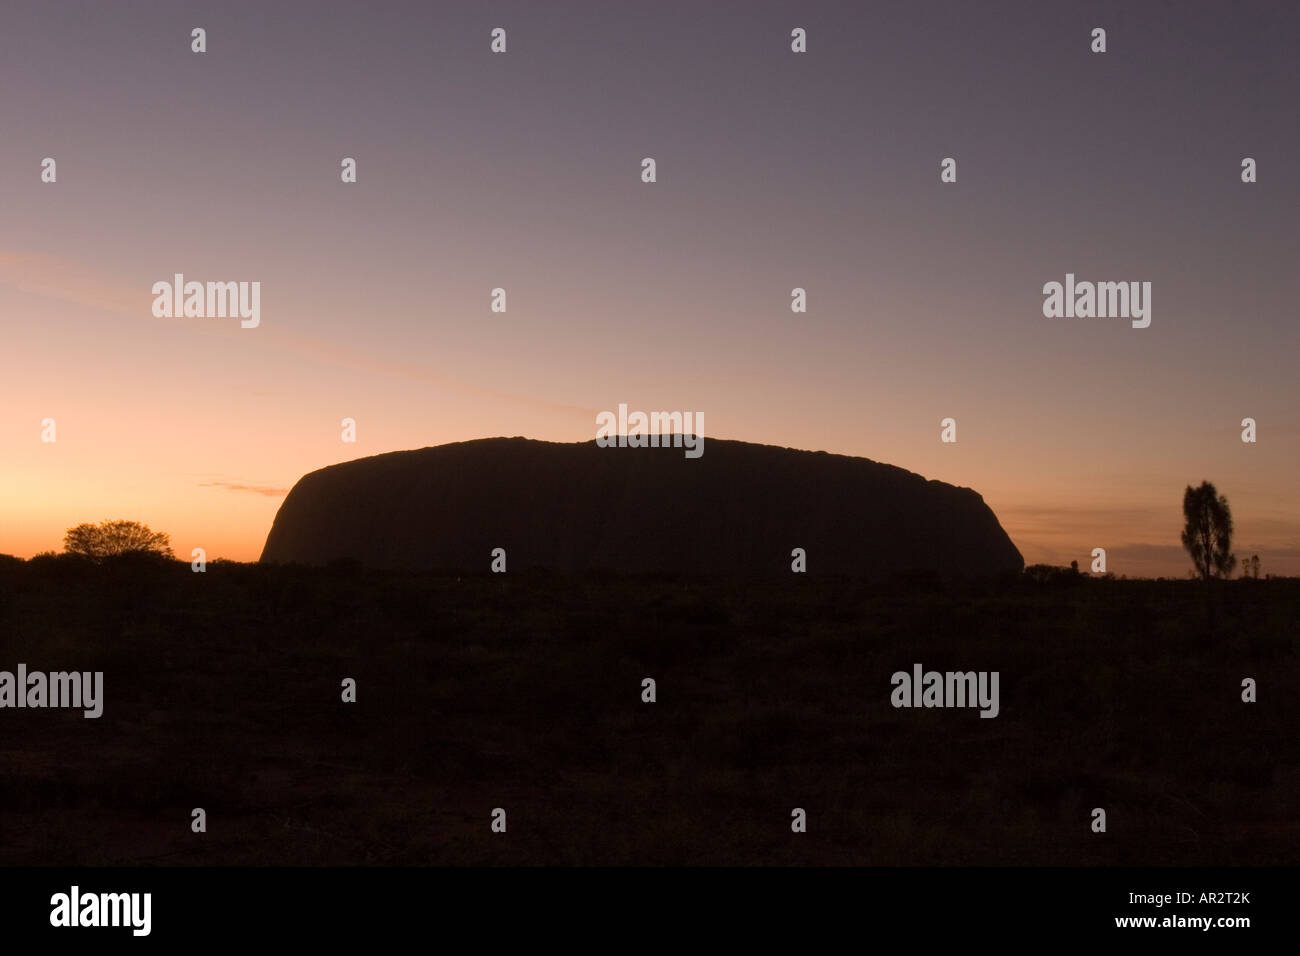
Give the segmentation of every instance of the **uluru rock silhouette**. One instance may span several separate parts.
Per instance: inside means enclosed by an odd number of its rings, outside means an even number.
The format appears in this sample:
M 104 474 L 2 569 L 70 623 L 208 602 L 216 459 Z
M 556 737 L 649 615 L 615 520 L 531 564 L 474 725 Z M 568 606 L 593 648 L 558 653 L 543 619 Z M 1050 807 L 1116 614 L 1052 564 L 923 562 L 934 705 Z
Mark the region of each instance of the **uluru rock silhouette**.
M 278 511 L 261 556 L 263 562 L 318 564 L 349 558 L 375 568 L 489 570 L 493 548 L 506 549 L 508 571 L 543 568 L 564 572 L 598 570 L 711 574 L 790 572 L 793 548 L 805 549 L 808 572 L 879 576 L 899 571 L 927 570 L 953 576 L 979 576 L 1024 568 L 1022 557 L 979 494 L 869 459 L 709 438 L 701 458 L 687 459 L 681 448 L 609 448 L 592 442 L 556 443 L 516 437 L 483 439 L 384 454 L 333 465 L 307 474 L 296 483 Z

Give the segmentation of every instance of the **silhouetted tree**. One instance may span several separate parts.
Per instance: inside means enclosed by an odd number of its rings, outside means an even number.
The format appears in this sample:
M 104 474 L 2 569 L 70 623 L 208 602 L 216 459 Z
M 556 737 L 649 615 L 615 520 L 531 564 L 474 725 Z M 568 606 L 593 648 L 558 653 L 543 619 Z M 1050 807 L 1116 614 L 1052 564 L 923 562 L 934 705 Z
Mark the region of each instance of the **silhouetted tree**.
M 145 525 L 130 521 L 105 521 L 97 525 L 84 523 L 70 529 L 65 533 L 64 546 L 65 552 L 87 557 L 98 562 L 107 557 L 136 552 L 147 552 L 173 557 L 168 534 L 154 532 Z
M 1252 579 L 1259 579 L 1260 575 L 1260 557 L 1256 554 L 1250 558 L 1249 562 L 1251 570 L 1250 572 Z
M 1227 578 L 1236 564 L 1236 557 L 1230 552 L 1233 527 L 1230 509 L 1226 497 L 1218 494 L 1213 484 L 1203 481 L 1200 488 L 1186 487 L 1183 506 L 1186 523 L 1182 536 L 1182 543 L 1192 557 L 1197 573 L 1207 582 L 1212 578 Z

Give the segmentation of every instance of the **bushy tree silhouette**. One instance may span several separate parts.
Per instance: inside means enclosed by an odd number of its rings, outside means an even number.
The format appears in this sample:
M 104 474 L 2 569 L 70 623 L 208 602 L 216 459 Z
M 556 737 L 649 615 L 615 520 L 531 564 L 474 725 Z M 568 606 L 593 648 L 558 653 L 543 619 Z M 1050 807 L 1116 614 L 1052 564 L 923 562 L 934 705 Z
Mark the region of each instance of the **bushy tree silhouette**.
M 84 556 L 96 561 L 101 561 L 105 558 L 128 553 L 146 552 L 173 557 L 168 534 L 153 531 L 145 525 L 134 521 L 104 521 L 97 525 L 84 523 L 67 530 L 64 540 L 64 549 L 66 553 Z
M 1186 487 L 1183 506 L 1186 523 L 1182 536 L 1182 542 L 1192 558 L 1199 576 L 1207 582 L 1212 578 L 1227 578 L 1236 564 L 1236 558 L 1231 551 L 1231 539 L 1233 531 L 1232 517 L 1227 499 L 1218 493 L 1213 484 L 1203 481 L 1199 488 Z

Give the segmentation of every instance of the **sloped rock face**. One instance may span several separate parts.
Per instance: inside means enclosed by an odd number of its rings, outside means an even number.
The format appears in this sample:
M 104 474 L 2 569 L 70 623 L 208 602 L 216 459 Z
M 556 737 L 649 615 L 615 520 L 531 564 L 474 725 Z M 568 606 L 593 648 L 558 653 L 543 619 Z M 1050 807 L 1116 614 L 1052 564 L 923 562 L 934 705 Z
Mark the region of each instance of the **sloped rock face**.
M 505 548 L 510 571 L 541 567 L 563 572 L 603 569 L 626 572 L 789 573 L 794 547 L 807 551 L 808 572 L 880 576 L 903 570 L 931 570 L 946 575 L 977 576 L 1024 568 L 1021 555 L 979 494 L 867 459 L 707 438 L 702 458 L 688 459 L 681 448 L 600 448 L 593 442 L 566 444 L 515 438 L 492 438 L 386 454 L 335 465 L 307 474 L 292 488 L 275 519 L 260 560 L 317 564 L 349 558 L 380 568 L 488 570 L 493 548 Z

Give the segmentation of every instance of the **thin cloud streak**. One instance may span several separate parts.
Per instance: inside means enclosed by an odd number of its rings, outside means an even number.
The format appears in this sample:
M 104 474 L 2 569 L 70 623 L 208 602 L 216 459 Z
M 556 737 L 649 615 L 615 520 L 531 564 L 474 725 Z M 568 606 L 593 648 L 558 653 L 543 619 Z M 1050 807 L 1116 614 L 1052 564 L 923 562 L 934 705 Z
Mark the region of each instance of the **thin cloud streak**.
M 266 484 L 258 484 L 219 480 L 219 481 L 199 482 L 200 487 L 214 487 L 232 491 L 249 492 L 272 497 L 282 497 L 288 494 L 290 489 Z

